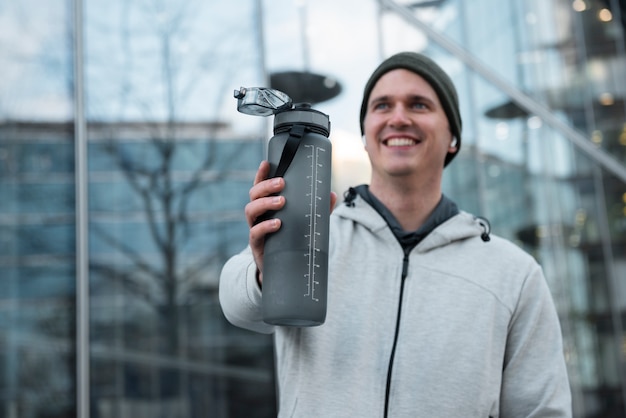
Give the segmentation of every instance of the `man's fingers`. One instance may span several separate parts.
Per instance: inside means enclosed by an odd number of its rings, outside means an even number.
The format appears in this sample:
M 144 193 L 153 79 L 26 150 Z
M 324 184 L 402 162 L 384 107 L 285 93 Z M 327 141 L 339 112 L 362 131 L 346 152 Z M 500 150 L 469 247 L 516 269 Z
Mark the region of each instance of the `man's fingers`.
M 266 235 L 277 231 L 281 225 L 281 221 L 276 218 L 261 222 L 251 227 L 249 235 L 249 244 L 252 250 L 257 268 L 259 272 L 263 272 L 263 259 L 265 239 Z
M 253 184 L 256 185 L 267 178 L 269 175 L 270 169 L 270 165 L 268 161 L 262 161 L 260 164 L 259 168 L 257 171 Z
M 259 218 L 267 212 L 270 211 L 276 211 L 282 208 L 285 203 L 285 198 L 282 196 L 267 196 L 269 197 L 264 197 L 253 200 L 247 204 L 244 210 L 246 218 L 250 227 L 254 226 Z
M 256 184 L 250 189 L 249 194 L 251 201 L 278 193 L 283 190 L 284 186 L 284 179 L 280 177 L 264 180 Z
M 254 249 L 258 249 L 263 247 L 265 238 L 267 234 L 272 233 L 276 231 L 280 228 L 281 222 L 279 219 L 275 218 L 261 222 L 250 228 L 249 241 L 250 239 L 250 246 Z

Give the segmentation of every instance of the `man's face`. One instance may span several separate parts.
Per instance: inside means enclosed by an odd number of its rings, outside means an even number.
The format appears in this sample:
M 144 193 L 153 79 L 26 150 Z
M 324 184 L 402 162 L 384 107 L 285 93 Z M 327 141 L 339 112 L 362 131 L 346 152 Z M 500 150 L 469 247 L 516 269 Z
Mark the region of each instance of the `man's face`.
M 443 171 L 445 156 L 449 153 L 457 150 L 450 146 L 452 136 L 447 118 L 435 91 L 421 76 L 404 69 L 397 69 L 384 74 L 376 83 L 370 94 L 364 121 L 364 129 L 366 140 L 366 148 L 372 164 L 372 180 L 390 180 L 395 177 L 422 177 L 440 178 Z

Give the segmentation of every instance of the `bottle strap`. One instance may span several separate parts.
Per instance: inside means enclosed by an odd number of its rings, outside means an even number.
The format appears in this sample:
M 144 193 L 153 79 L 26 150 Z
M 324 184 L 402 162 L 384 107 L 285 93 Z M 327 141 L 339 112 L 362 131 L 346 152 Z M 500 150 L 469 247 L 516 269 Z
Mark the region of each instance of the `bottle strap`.
M 295 155 L 302 138 L 304 135 L 306 129 L 306 125 L 297 124 L 290 127 L 289 135 L 282 152 L 280 160 L 274 177 L 283 177 L 285 173 L 292 161 Z

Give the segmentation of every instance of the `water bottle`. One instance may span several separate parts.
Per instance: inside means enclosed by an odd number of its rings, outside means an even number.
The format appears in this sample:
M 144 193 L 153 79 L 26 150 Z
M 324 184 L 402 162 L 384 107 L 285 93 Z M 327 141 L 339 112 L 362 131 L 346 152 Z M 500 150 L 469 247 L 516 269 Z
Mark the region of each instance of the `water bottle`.
M 274 136 L 270 139 L 268 147 L 268 158 L 270 165 L 270 177 L 284 177 L 286 186 L 280 194 L 285 197 L 285 206 L 279 211 L 266 215 L 281 219 L 281 228 L 276 232 L 267 236 L 265 242 L 262 299 L 263 320 L 268 324 L 291 326 L 316 326 L 325 322 L 327 301 L 331 165 L 330 121 L 327 115 L 303 104 L 293 106 L 289 97 L 279 91 L 260 88 L 248 89 L 242 88 L 234 93 L 239 100 L 237 109 L 245 114 L 264 115 L 274 114 Z

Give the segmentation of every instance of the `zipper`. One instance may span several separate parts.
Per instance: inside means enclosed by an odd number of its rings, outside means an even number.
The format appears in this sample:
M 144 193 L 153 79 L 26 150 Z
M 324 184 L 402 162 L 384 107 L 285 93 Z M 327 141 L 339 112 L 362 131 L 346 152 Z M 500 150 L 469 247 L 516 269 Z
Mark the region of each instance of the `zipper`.
M 397 343 L 398 341 L 402 310 L 403 295 L 404 291 L 405 280 L 408 274 L 409 256 L 410 249 L 404 249 L 404 254 L 402 268 L 401 281 L 396 322 L 395 330 L 392 348 L 388 365 L 385 395 L 384 418 L 388 418 L 390 392 L 393 367 Z

